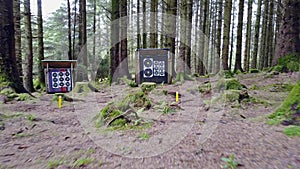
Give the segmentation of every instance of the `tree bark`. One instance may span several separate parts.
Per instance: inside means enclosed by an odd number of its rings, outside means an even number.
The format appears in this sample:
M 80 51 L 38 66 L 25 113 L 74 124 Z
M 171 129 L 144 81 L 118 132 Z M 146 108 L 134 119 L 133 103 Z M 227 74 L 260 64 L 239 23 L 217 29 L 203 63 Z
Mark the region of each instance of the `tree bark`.
M 177 0 L 167 0 L 167 18 L 166 25 L 167 23 L 166 30 L 166 35 L 167 37 L 166 44 L 165 46 L 170 48 L 171 58 L 173 64 L 175 61 L 175 47 L 176 29 L 176 25 L 177 7 Z M 176 72 L 174 67 L 172 71 L 173 76 L 175 76 Z
M 243 70 L 241 65 L 242 55 L 241 57 L 242 51 L 242 42 L 243 36 L 242 38 L 243 24 L 243 16 L 244 4 L 244 0 L 240 0 L 239 3 L 239 8 L 238 19 L 237 36 L 236 52 L 235 65 L 234 71 L 236 71 L 234 72 L 239 71 L 238 70 L 243 72 Z
M 110 76 L 112 81 L 116 80 L 114 74 L 118 75 L 118 72 L 116 72 L 119 62 L 119 49 L 120 51 L 119 44 L 119 22 L 118 20 L 120 16 L 119 9 L 119 1 L 117 0 L 111 0 L 112 11 L 111 16 L 111 25 L 110 30 L 111 28 L 111 34 L 110 36 L 111 40 L 110 59 Z
M 14 9 L 14 21 L 15 39 L 15 51 L 16 57 L 17 69 L 19 73 L 21 82 L 22 82 L 22 80 L 21 76 L 23 75 L 22 68 L 22 57 L 21 40 L 21 26 L 20 19 L 21 21 L 20 6 L 20 0 L 15 0 L 13 1 Z
M 273 55 L 274 51 L 273 53 L 274 46 L 273 48 L 274 44 L 274 21 L 273 23 L 274 19 L 274 0 L 270 0 L 269 18 L 268 25 L 268 36 L 267 41 L 269 45 L 268 44 L 268 49 L 267 54 L 268 58 L 266 59 L 264 63 L 264 67 L 266 67 L 266 68 L 272 65 Z
M 12 88 L 17 92 L 19 93 L 26 92 L 25 88 L 22 85 L 22 83 L 19 77 L 19 71 L 16 71 L 17 69 L 15 52 L 14 31 L 13 7 L 13 1 L 0 1 L 0 40 L 1 38 L 0 44 L 1 48 L 0 53 L 0 83 L 2 87 L 8 86 Z M 0 90 L 2 90 L 1 87 Z
M 73 37 L 72 52 L 72 59 L 75 59 L 76 61 L 77 57 L 75 57 L 75 43 L 76 45 L 75 41 L 76 33 L 77 19 L 78 19 L 77 14 L 77 0 L 75 0 L 74 7 L 74 18 L 73 33 Z M 79 37 L 81 36 L 79 33 Z M 80 24 L 79 25 L 80 27 Z
M 260 55 L 259 62 L 259 68 L 261 71 L 264 67 L 264 62 L 267 58 L 268 57 L 267 54 L 268 48 L 267 41 L 268 31 L 267 33 L 267 28 L 269 8 L 269 1 L 266 1 L 264 5 L 264 12 L 262 24 L 262 33 L 260 47 L 260 52 L 259 57 Z
M 258 50 L 258 46 L 260 31 L 261 12 L 262 0 L 258 0 L 257 11 L 255 26 L 254 44 L 254 45 L 252 57 L 251 67 L 252 69 L 256 69 L 257 67 L 257 60 Z
M 192 36 L 193 12 L 193 0 L 187 0 L 187 16 L 186 23 L 187 21 L 186 28 L 186 59 L 186 65 L 185 72 L 189 74 L 191 73 L 191 52 Z
M 177 74 L 184 73 L 185 71 L 185 67 L 186 45 L 186 27 L 187 9 L 187 0 L 181 0 L 180 7 L 180 41 L 179 52 L 179 56 L 177 62 Z
M 37 0 L 38 14 L 37 18 L 38 30 L 38 78 L 41 86 L 45 86 L 45 77 L 42 64 L 42 60 L 44 60 L 44 44 L 43 37 L 44 39 L 43 32 L 43 25 L 42 8 L 42 2 L 41 0 Z
M 150 48 L 156 48 L 157 46 L 157 29 L 156 31 L 157 17 L 156 17 L 158 6 L 158 0 L 151 0 L 150 7 Z
M 147 35 L 146 24 L 147 24 L 146 20 L 147 22 L 146 17 L 146 0 L 143 0 L 142 2 L 143 16 L 143 26 L 142 24 L 143 28 L 143 37 L 142 35 L 143 39 L 142 37 L 143 41 L 143 48 L 147 48 Z
M 283 7 L 284 5 L 283 12 L 283 17 L 280 25 L 278 41 L 276 47 L 276 54 L 273 60 L 273 65 L 277 64 L 278 59 L 288 54 L 299 54 L 300 52 L 300 40 L 299 36 L 300 30 L 300 23 L 299 19 L 300 15 L 300 9 L 299 11 L 300 5 L 300 0 L 283 0 Z
M 245 50 L 244 59 L 244 69 L 245 71 L 249 71 L 250 61 L 250 55 L 251 39 L 251 35 L 252 19 L 252 8 L 253 0 L 248 0 L 248 12 L 247 23 L 246 40 Z
M 201 45 L 202 51 L 201 53 L 203 54 L 200 59 L 199 68 L 199 73 L 200 75 L 204 75 L 206 72 L 208 64 L 208 48 L 207 44 L 209 43 L 209 36 L 210 38 L 209 31 L 209 22 L 210 24 L 209 15 L 210 17 L 209 10 L 209 5 L 210 0 L 205 0 L 204 3 L 203 20 L 202 30 L 203 32 L 204 37 L 203 38 L 201 41 Z
M 235 4 L 232 5 L 234 5 L 233 9 L 234 9 L 232 13 L 232 19 L 231 30 L 230 43 L 230 47 L 229 62 L 229 70 L 233 69 L 232 68 L 233 53 L 234 39 L 235 22 Z
M 120 77 L 124 77 L 129 78 L 128 61 L 127 56 L 128 58 L 127 47 L 127 10 L 127 1 L 121 1 L 120 8 L 120 14 L 121 18 L 120 22 L 121 42 L 121 54 L 119 58 L 119 64 L 120 62 L 119 69 L 120 67 L 119 73 Z
M 140 27 L 140 16 L 139 18 L 140 14 L 140 0 L 137 0 L 137 49 L 139 49 L 141 45 L 140 46 L 141 42 Z
M 233 0 L 226 0 L 224 14 L 224 21 L 223 38 L 222 55 L 222 65 L 224 70 L 229 70 L 228 63 L 228 59 L 229 41 L 230 27 L 231 19 L 232 1 Z
M 31 20 L 30 1 L 31 0 L 24 0 L 24 7 L 25 23 L 26 41 L 26 53 L 25 60 L 24 79 L 24 87 L 25 87 L 27 91 L 32 92 L 34 91 L 33 82 L 33 58 L 32 35 Z
M 68 59 L 70 60 L 74 59 L 72 57 L 72 40 L 71 36 L 72 38 L 71 31 L 71 13 L 70 0 L 67 0 L 68 16 Z
M 215 65 L 216 69 L 215 67 L 216 72 L 219 72 L 220 68 L 221 49 L 221 35 L 222 31 L 223 9 L 223 0 L 219 0 L 218 7 L 218 15 L 217 28 L 216 43 L 216 47 L 217 57 L 215 61 Z

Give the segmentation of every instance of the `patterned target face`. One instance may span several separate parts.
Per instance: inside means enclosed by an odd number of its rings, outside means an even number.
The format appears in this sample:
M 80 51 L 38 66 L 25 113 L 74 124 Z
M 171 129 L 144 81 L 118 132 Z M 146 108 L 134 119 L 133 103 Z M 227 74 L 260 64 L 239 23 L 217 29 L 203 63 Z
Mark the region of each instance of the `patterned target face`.
M 50 73 L 50 74 L 52 81 L 52 87 L 53 89 L 66 88 L 70 88 L 71 86 L 71 74 L 69 69 L 63 69 L 59 70 L 60 69 L 56 70 L 52 70 Z
M 154 72 L 154 76 L 165 76 L 165 62 L 163 61 L 154 61 L 154 67 L 153 65 Z
M 143 61 L 143 65 L 144 75 L 143 73 L 144 78 L 149 78 L 153 77 L 153 58 L 145 58 Z

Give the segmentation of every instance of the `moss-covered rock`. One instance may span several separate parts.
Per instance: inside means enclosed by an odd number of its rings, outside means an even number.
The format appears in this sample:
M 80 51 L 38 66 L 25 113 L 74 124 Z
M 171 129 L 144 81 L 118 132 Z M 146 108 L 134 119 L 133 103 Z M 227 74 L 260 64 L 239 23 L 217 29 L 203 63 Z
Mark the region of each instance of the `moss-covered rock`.
M 202 93 L 209 93 L 211 90 L 211 83 L 207 82 L 209 83 L 202 84 L 204 85 L 199 86 L 199 92 Z
M 142 86 L 140 86 L 143 92 L 150 92 L 157 87 L 157 84 L 152 82 L 145 82 L 140 85 Z
M 239 82 L 238 79 L 234 78 L 229 78 L 231 79 L 221 79 L 217 82 L 216 86 L 216 90 L 218 91 L 225 90 L 241 90 L 247 88 Z
M 96 127 L 99 127 L 104 125 L 104 124 L 118 128 L 123 128 L 125 124 L 126 125 L 130 125 L 128 124 L 137 119 L 135 110 L 148 109 L 151 107 L 151 102 L 147 94 L 140 90 L 135 92 L 131 93 L 122 99 L 116 102 L 112 102 L 105 106 L 96 117 Z M 135 115 L 134 119 L 131 118 L 130 114 L 134 114 Z M 129 110 L 129 113 L 125 113 L 128 112 Z
M 275 110 L 275 112 L 268 116 L 270 120 L 267 122 L 270 124 L 274 124 L 293 125 L 300 125 L 300 82 L 298 82 L 293 88 L 288 96 L 281 105 L 280 107 Z
M 278 64 L 276 66 L 272 67 L 271 71 L 272 69 L 274 71 L 285 72 L 290 72 L 288 71 L 294 72 L 299 71 L 300 67 L 300 58 L 299 54 L 289 54 L 285 56 L 278 59 Z
M 6 102 L 14 100 L 16 97 L 17 99 L 19 95 L 14 91 L 16 90 L 14 90 L 10 87 L 4 87 L 6 88 L 2 88 L 0 92 L 0 95 L 4 96 L 2 97 L 5 98 L 3 102 Z
M 72 91 L 72 92 L 77 93 L 87 93 L 94 92 L 98 92 L 98 91 L 94 86 L 92 83 L 88 82 L 76 82 L 76 84 Z
M 249 73 L 258 73 L 261 72 L 257 69 L 251 69 L 250 68 Z
M 30 94 L 26 93 L 20 93 L 22 94 L 18 94 L 18 96 L 16 98 L 17 101 L 25 101 L 33 99 L 33 98 Z

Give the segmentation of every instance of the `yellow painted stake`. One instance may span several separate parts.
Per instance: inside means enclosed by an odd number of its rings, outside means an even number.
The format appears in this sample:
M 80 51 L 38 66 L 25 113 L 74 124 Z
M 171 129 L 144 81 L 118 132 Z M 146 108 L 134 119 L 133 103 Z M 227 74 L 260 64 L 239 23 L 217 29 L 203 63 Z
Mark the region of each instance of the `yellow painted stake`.
M 62 96 L 59 96 L 58 99 L 58 108 L 61 108 L 62 106 Z
M 176 93 L 176 102 L 180 101 L 179 100 L 179 95 L 177 91 Z

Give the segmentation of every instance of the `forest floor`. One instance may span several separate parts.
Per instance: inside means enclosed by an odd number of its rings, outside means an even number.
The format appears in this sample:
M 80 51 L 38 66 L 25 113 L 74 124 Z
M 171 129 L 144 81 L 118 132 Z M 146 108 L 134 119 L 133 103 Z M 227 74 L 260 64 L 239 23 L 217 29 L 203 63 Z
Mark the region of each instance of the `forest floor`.
M 299 80 L 299 73 L 272 75 L 266 73 L 250 74 L 236 75 L 240 82 L 245 85 L 250 96 L 263 101 L 262 103 L 230 103 L 226 102 L 217 104 L 209 101 L 218 93 L 197 93 L 195 86 L 203 84 L 208 79 L 200 78 L 196 81 L 188 81 L 183 84 L 159 85 L 149 95 L 153 101 L 160 104 L 174 102 L 174 97 L 170 95 L 164 95 L 159 92 L 164 90 L 172 92 L 177 91 L 181 94 L 179 105 L 181 109 L 173 112 L 164 114 L 158 109 L 146 110 L 139 114 L 143 118 L 153 122 L 148 128 L 116 131 L 97 129 L 95 127 L 94 118 L 106 104 L 136 90 L 125 85 L 117 85 L 110 87 L 102 87 L 99 92 L 80 94 L 69 94 L 76 99 L 72 102 L 64 102 L 63 107 L 59 109 L 56 102 L 52 101 L 53 95 L 47 94 L 35 94 L 37 98 L 23 102 L 15 101 L 0 105 L 0 168 L 113 168 L 221 168 L 227 164 L 220 158 L 234 156 L 234 160 L 239 164 L 238 168 L 256 168 L 271 169 L 296 168 L 300 166 L 300 137 L 287 137 L 283 132 L 284 126 L 267 125 L 267 116 L 279 106 L 289 92 L 278 90 L 274 84 L 292 84 Z M 215 79 L 209 79 L 212 83 Z

